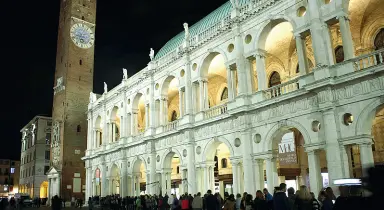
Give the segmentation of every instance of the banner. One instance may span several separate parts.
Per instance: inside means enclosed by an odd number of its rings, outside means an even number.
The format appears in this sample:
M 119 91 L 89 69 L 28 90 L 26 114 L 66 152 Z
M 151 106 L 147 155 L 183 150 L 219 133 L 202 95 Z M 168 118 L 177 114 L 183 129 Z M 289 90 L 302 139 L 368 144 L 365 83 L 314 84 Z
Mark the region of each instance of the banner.
M 282 141 L 278 146 L 279 154 L 279 160 L 280 166 L 285 165 L 289 165 L 298 163 L 297 162 L 297 157 L 295 144 L 294 137 L 293 133 L 288 133 L 283 136 Z

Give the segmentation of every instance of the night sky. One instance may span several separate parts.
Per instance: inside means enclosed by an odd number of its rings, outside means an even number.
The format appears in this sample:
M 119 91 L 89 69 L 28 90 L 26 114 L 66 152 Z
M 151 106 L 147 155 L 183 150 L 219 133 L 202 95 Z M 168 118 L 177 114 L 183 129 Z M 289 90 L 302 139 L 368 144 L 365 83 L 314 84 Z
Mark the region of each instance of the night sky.
M 0 69 L 2 74 L 0 82 L 1 94 L 0 143 L 0 158 L 20 159 L 21 139 L 20 129 L 30 121 L 36 115 L 51 115 L 52 106 L 57 36 L 60 0 L 41 0 L 37 1 L 21 0 L 1 0 L 0 5 Z M 187 22 L 190 26 L 227 1 L 225 0 L 140 0 L 135 1 L 127 0 L 98 0 L 96 30 L 94 85 L 94 92 L 103 93 L 103 81 L 107 82 L 109 88 L 114 87 L 121 82 L 123 67 L 128 69 L 128 74 L 132 75 L 146 66 L 149 61 L 149 50 L 152 46 L 156 53 L 166 42 L 183 30 L 183 23 Z

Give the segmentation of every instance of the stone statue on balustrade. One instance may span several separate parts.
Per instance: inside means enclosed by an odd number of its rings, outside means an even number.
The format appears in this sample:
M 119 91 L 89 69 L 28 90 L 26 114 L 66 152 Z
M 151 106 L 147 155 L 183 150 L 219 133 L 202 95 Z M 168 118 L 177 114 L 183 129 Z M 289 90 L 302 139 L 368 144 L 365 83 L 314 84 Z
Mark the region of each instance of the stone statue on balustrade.
M 104 82 L 104 93 L 107 93 L 108 92 L 108 88 L 106 82 Z
M 150 50 L 150 52 L 149 56 L 151 61 L 154 59 L 155 53 L 152 47 Z
M 127 69 L 123 68 L 123 78 L 124 80 L 128 79 Z

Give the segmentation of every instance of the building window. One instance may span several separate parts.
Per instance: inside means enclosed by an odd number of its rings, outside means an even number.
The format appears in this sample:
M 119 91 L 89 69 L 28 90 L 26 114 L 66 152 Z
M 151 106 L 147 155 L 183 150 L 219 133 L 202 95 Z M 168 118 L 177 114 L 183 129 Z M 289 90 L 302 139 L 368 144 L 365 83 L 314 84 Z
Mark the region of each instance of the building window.
M 14 174 L 15 172 L 15 168 L 11 168 L 10 172 L 11 170 L 11 174 Z
M 77 132 L 80 133 L 81 131 L 81 126 L 79 125 L 77 125 Z
M 228 159 L 224 158 L 222 159 L 221 160 L 221 164 L 222 168 L 227 168 L 227 160 Z
M 383 30 L 382 28 L 378 34 L 377 34 L 375 38 L 374 43 L 375 50 L 378 50 L 384 48 L 384 27 Z
M 79 65 L 83 65 L 81 64 L 83 63 L 81 59 L 79 61 Z
M 172 112 L 171 121 L 172 122 L 174 121 L 177 120 L 177 114 L 175 110 Z
M 222 94 L 221 95 L 221 101 L 227 100 L 228 98 L 228 89 L 226 86 L 223 90 Z
M 281 83 L 280 74 L 277 72 L 275 71 L 271 74 L 269 82 L 269 87 L 274 87 L 272 86 L 280 85 Z
M 44 175 L 45 173 L 46 175 L 49 170 L 49 166 L 45 166 L 44 169 Z
M 50 145 L 51 135 L 51 133 L 46 133 L 46 144 L 49 145 Z
M 339 63 L 344 61 L 344 55 L 343 46 L 337 46 L 335 49 L 335 55 L 336 63 Z
M 84 20 L 85 20 L 85 17 L 83 15 L 81 19 Z
M 45 158 L 46 160 L 50 160 L 50 151 L 45 151 Z

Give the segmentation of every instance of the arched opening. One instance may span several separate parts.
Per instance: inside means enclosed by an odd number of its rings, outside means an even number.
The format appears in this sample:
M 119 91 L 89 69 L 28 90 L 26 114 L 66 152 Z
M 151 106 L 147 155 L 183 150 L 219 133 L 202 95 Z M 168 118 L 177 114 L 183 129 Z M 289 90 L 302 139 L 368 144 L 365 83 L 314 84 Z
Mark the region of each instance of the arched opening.
M 321 188 L 330 186 L 328 175 L 327 163 L 326 158 L 326 154 L 324 150 L 317 150 L 307 154 L 304 147 L 305 143 L 304 137 L 300 131 L 293 127 L 280 127 L 271 138 L 272 144 L 270 150 L 274 153 L 273 158 L 266 160 L 262 170 L 265 170 L 264 186 L 267 187 L 269 192 L 273 192 L 275 186 L 277 186 L 281 183 L 287 184 L 287 188 L 292 187 L 297 191 L 302 184 L 309 187 L 312 192 L 320 192 Z M 311 172 L 313 175 L 309 176 Z
M 148 126 L 147 127 L 148 121 L 146 111 L 145 102 L 145 98 L 143 94 L 142 93 L 138 93 L 135 97 L 133 101 L 132 107 L 133 127 L 133 132 L 132 130 L 133 135 L 135 135 L 143 133 Z
M 280 75 L 277 71 L 274 71 L 271 75 L 269 81 L 269 87 L 271 87 L 276 86 L 281 84 L 281 80 Z
M 222 92 L 221 94 L 220 101 L 222 102 L 226 102 L 228 99 L 228 89 L 229 88 L 225 87 Z
M 200 92 L 203 91 L 202 93 L 196 92 L 196 98 L 201 96 L 204 98 L 197 100 L 200 102 L 199 106 L 200 110 L 205 110 L 216 106 L 226 102 L 226 100 L 221 100 L 223 87 L 228 87 L 227 80 L 227 70 L 224 61 L 224 56 L 218 53 L 212 53 L 207 56 L 203 62 L 201 69 L 201 73 L 202 77 L 207 79 L 207 82 L 199 82 L 200 89 L 199 87 Z M 229 73 L 233 79 L 233 83 L 231 87 L 235 96 L 237 92 L 237 75 L 235 70 L 231 70 Z M 228 88 L 226 97 L 228 98 Z
M 101 183 L 101 172 L 99 168 L 98 167 L 95 171 L 95 178 L 93 184 L 93 188 L 94 186 L 93 193 L 94 191 L 93 195 L 97 196 L 101 196 L 101 185 L 104 183 Z
M 335 49 L 335 57 L 336 63 L 340 63 L 344 61 L 344 50 L 343 46 L 337 46 Z
M 164 168 L 166 172 L 166 175 L 164 176 L 165 180 L 162 180 L 163 184 L 163 187 L 162 192 L 170 194 L 175 194 L 179 196 L 184 193 L 187 192 L 187 187 L 186 183 L 184 179 L 186 178 L 186 171 L 180 169 L 181 160 L 179 155 L 177 153 L 173 152 L 169 152 L 165 157 L 164 162 Z
M 40 188 L 40 194 L 39 198 L 48 198 L 48 183 L 49 182 L 45 181 L 41 183 Z
M 384 165 L 384 131 L 383 133 L 384 127 L 384 104 L 378 107 L 377 107 L 374 113 L 373 119 L 371 118 L 367 120 L 372 120 L 371 122 L 367 121 L 367 125 L 371 125 L 371 134 L 373 138 L 372 141 L 372 153 L 373 157 L 374 165 Z M 363 171 L 363 167 L 361 157 L 363 155 L 371 155 L 369 154 L 361 154 L 366 151 L 362 151 L 360 147 L 362 145 L 352 145 L 348 147 L 348 152 L 351 157 L 350 159 L 352 168 L 352 177 L 357 178 L 361 178 L 364 176 Z
M 376 36 L 374 40 L 374 44 L 375 50 L 379 50 L 384 48 L 384 28 L 382 28 Z
M 103 132 L 102 120 L 101 116 L 99 116 L 96 118 L 95 127 L 95 147 L 100 147 L 103 143 L 103 138 L 102 140 Z
M 110 195 L 116 194 L 120 194 L 120 170 L 115 163 L 111 168 L 110 176 L 110 180 L 111 179 L 109 184 L 112 184 L 112 186 L 110 186 Z
M 282 83 L 288 82 L 290 78 L 295 76 L 300 71 L 300 67 L 296 64 L 300 61 L 298 55 L 304 55 L 304 60 L 308 60 L 307 52 L 312 52 L 307 49 L 311 49 L 310 36 L 299 38 L 295 38 L 292 32 L 293 31 L 293 27 L 291 23 L 284 19 L 277 19 L 269 22 L 261 32 L 258 43 L 258 49 L 260 49 L 260 56 L 256 56 L 256 60 L 253 66 L 254 74 L 256 75 L 258 87 L 254 89 L 262 90 Z M 272 74 L 278 75 L 280 83 L 271 83 L 270 79 Z M 304 49 L 296 49 L 296 42 L 303 42 Z M 303 67 L 304 73 L 309 71 L 308 66 Z M 258 73 L 262 73 L 262 75 L 258 75 Z M 299 52 L 296 50 L 302 50 Z M 257 68 L 260 68 L 258 72 Z
M 133 194 L 136 196 L 147 194 L 147 190 L 146 186 L 147 176 L 146 169 L 145 165 L 144 160 L 138 159 L 134 162 L 133 169 L 133 175 L 132 173 L 133 179 Z
M 185 93 L 181 90 L 179 92 L 179 79 L 173 76 L 168 76 L 164 81 L 161 92 L 164 97 L 164 101 L 159 102 L 164 104 L 160 104 L 160 109 L 161 109 L 159 113 L 160 117 L 160 121 L 162 125 L 169 124 L 167 123 L 172 122 L 176 120 L 183 115 L 181 111 L 185 110 L 184 98 L 180 97 L 180 93 L 182 97 Z
M 120 130 L 121 120 L 120 116 L 121 116 L 120 110 L 116 105 L 112 110 L 111 115 L 111 119 L 109 125 L 110 132 L 109 137 L 110 135 L 110 141 L 113 142 L 118 141 L 120 138 Z
M 219 193 L 223 196 L 225 192 L 230 194 L 243 192 L 244 187 L 240 177 L 233 177 L 232 170 L 237 170 L 241 172 L 237 174 L 242 174 L 242 167 L 237 166 L 233 169 L 231 161 L 228 160 L 231 156 L 231 151 L 226 144 L 218 140 L 214 140 L 206 147 L 206 161 L 207 163 L 206 168 L 208 177 L 203 177 L 206 181 L 207 188 L 212 190 L 212 192 Z M 203 186 L 198 186 L 202 189 L 207 189 Z M 234 180 L 238 180 L 237 183 L 233 184 Z M 238 188 L 239 189 L 234 189 L 234 186 Z

